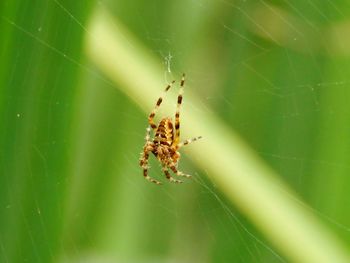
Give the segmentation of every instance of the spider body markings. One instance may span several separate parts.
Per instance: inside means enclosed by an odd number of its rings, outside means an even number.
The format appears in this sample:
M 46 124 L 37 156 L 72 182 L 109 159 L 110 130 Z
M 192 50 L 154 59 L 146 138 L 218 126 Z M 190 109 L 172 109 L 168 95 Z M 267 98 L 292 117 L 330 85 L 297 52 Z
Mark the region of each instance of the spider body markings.
M 140 165 L 143 169 L 143 175 L 145 179 L 158 185 L 163 184 L 148 175 L 149 164 L 148 164 L 150 153 L 152 153 L 162 165 L 162 170 L 169 181 L 175 183 L 182 183 L 182 181 L 176 179 L 170 175 L 169 168 L 175 175 L 189 178 L 191 176 L 180 171 L 177 168 L 180 157 L 180 153 L 178 151 L 181 147 L 189 144 L 203 137 L 200 136 L 180 142 L 180 109 L 182 102 L 185 79 L 185 74 L 183 73 L 180 85 L 175 116 L 175 123 L 174 125 L 172 119 L 168 117 L 162 119 L 157 126 L 154 122 L 154 118 L 157 111 L 163 100 L 163 96 L 159 97 L 155 107 L 148 117 L 149 125 L 146 130 L 145 144 L 141 153 Z M 176 81 L 172 81 L 169 85 L 167 85 L 164 91 L 164 96 L 171 87 Z M 154 138 L 151 139 L 151 127 L 154 132 Z

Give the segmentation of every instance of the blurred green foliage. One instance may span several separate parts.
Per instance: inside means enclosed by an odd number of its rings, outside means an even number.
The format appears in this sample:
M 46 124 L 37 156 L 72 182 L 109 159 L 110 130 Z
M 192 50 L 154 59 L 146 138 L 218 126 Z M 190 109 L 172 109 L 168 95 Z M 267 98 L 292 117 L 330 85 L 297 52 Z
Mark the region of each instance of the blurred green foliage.
M 68 172 L 69 164 L 72 160 L 70 154 L 70 138 L 74 100 L 77 95 L 77 86 L 81 67 L 71 61 L 80 61 L 82 54 L 82 46 L 83 33 L 54 1 L 2 1 L 0 11 L 0 30 L 1 34 L 0 49 L 1 56 L 0 71 L 1 94 L 0 115 L 1 122 L 0 171 L 0 205 L 1 209 L 0 226 L 0 262 L 54 262 L 62 249 L 61 239 L 64 214 L 64 202 L 70 178 Z M 78 20 L 85 22 L 90 9 L 90 4 L 65 1 L 66 8 L 70 10 Z
M 200 171 L 183 156 L 181 167 L 196 178 L 180 186 L 166 184 L 162 187 L 146 184 L 138 166 L 139 153 L 143 145 L 147 116 L 85 58 L 83 48 L 87 22 L 96 5 L 102 5 L 126 25 L 164 66 L 164 79 L 174 78 L 167 70 L 187 73 L 189 86 L 207 107 L 212 109 L 231 127 L 239 132 L 262 158 L 266 160 L 332 230 L 349 246 L 350 238 L 347 224 L 350 220 L 348 187 L 350 183 L 348 159 L 350 151 L 348 136 L 350 127 L 349 59 L 347 28 L 349 16 L 344 10 L 350 10 L 347 1 L 328 2 L 316 1 L 311 2 L 265 1 L 232 3 L 224 1 L 108 1 L 95 3 L 91 1 L 35 1 L 5 0 L 0 3 L 0 206 L 0 262 L 60 262 L 89 261 L 136 262 L 176 260 L 183 262 L 281 262 L 280 258 L 268 249 L 269 244 L 225 199 L 206 177 L 206 171 Z M 157 163 L 152 161 L 151 175 L 162 177 Z

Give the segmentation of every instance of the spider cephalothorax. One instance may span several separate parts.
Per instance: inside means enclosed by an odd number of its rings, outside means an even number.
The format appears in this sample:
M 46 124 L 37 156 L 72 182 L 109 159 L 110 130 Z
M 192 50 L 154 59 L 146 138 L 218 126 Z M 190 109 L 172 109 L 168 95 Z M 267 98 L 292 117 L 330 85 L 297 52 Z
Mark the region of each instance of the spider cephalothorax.
M 146 179 L 156 184 L 160 184 L 162 183 L 148 176 L 149 165 L 148 167 L 149 153 L 152 152 L 162 165 L 162 169 L 165 174 L 167 179 L 171 182 L 178 183 L 182 183 L 182 181 L 173 178 L 169 172 L 169 167 L 177 176 L 190 177 L 190 175 L 185 174 L 178 170 L 177 169 L 178 162 L 180 157 L 179 148 L 201 138 L 201 136 L 181 142 L 179 142 L 180 130 L 180 108 L 182 101 L 182 97 L 185 80 L 185 75 L 183 74 L 180 85 L 180 89 L 177 102 L 177 106 L 175 116 L 175 123 L 174 125 L 171 118 L 163 118 L 157 126 L 154 122 L 155 114 L 163 100 L 163 97 L 160 97 L 157 102 L 155 107 L 148 118 L 149 126 L 146 130 L 146 142 L 142 153 L 141 151 L 140 165 L 143 169 L 143 174 Z M 165 93 L 169 90 L 175 81 L 172 81 L 165 89 Z M 154 137 L 152 140 L 150 135 L 152 127 L 154 133 Z

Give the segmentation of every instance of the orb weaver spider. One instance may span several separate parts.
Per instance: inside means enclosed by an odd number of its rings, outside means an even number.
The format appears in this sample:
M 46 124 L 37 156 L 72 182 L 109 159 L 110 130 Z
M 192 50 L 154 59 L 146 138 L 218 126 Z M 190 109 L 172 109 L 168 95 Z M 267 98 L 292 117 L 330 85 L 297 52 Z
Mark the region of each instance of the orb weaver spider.
M 182 103 L 185 80 L 185 74 L 183 74 L 180 84 L 180 88 L 177 100 L 177 104 L 175 116 L 175 125 L 173 125 L 172 119 L 168 117 L 162 119 L 157 126 L 154 122 L 154 118 L 157 111 L 163 100 L 163 96 L 159 97 L 154 109 L 153 109 L 148 118 L 149 125 L 146 130 L 145 144 L 141 153 L 140 165 L 143 169 L 143 175 L 145 179 L 158 185 L 163 184 L 148 175 L 149 164 L 148 164 L 150 153 L 153 153 L 162 166 L 162 170 L 169 181 L 173 183 L 182 183 L 182 181 L 174 178 L 170 175 L 169 169 L 178 176 L 190 178 L 192 176 L 179 171 L 177 168 L 180 157 L 180 153 L 177 151 L 182 147 L 198 140 L 203 137 L 200 136 L 180 142 L 180 108 Z M 176 81 L 175 80 L 166 86 L 164 92 L 164 96 Z M 151 127 L 155 133 L 154 138 L 151 139 Z

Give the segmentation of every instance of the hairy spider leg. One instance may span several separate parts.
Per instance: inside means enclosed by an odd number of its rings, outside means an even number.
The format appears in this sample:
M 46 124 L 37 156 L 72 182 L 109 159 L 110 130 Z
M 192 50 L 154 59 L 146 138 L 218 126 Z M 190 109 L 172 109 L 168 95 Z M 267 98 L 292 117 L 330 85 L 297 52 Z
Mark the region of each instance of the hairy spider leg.
M 167 92 L 172 86 L 175 82 L 175 80 L 174 80 L 169 84 L 167 85 L 164 91 L 164 92 L 163 96 L 159 97 L 158 99 L 155 107 L 150 114 L 148 118 L 148 121 L 153 130 L 156 130 L 157 126 L 154 122 L 154 118 L 157 111 L 163 100 L 163 98 Z
M 147 168 L 143 168 L 143 174 L 145 179 L 158 185 L 161 185 L 162 183 L 153 178 L 148 175 L 148 166 Z M 146 161 L 148 164 L 148 160 L 149 156 L 148 152 L 145 152 L 144 155 Z
M 146 132 L 146 138 L 145 136 L 146 143 L 142 153 L 141 152 L 140 165 L 143 169 L 143 174 L 145 179 L 158 185 L 161 185 L 162 183 L 154 179 L 148 175 L 148 171 L 149 167 L 148 164 L 149 156 L 149 152 L 152 152 L 153 148 L 152 146 L 152 142 L 150 140 L 150 131 L 151 131 L 150 127 L 147 127 Z
M 175 164 L 173 163 L 172 162 L 169 166 L 170 169 L 178 176 L 190 178 L 192 176 L 187 174 L 186 174 L 178 170 L 177 169 Z
M 183 183 L 183 181 L 179 180 L 176 179 L 171 176 L 169 172 L 167 167 L 164 166 L 162 169 L 166 176 L 166 177 L 170 182 L 175 183 Z
M 176 146 L 178 144 L 180 137 L 180 109 L 182 102 L 184 89 L 185 79 L 185 75 L 183 72 L 182 78 L 180 84 L 180 88 L 177 101 L 177 106 L 175 116 L 175 138 L 173 144 L 174 145 Z
M 177 148 L 179 148 L 186 145 L 190 144 L 202 138 L 202 136 L 199 136 L 194 138 L 188 139 L 186 140 L 180 143 L 179 143 Z

